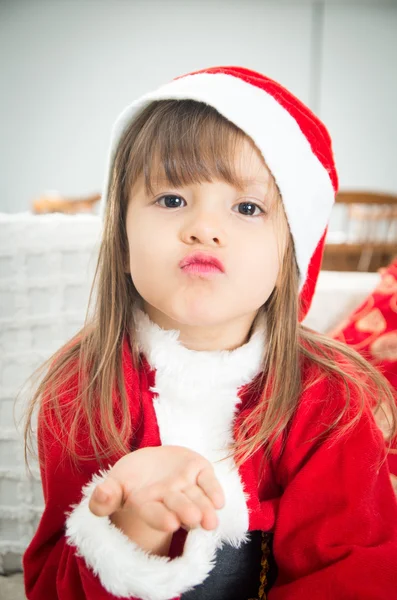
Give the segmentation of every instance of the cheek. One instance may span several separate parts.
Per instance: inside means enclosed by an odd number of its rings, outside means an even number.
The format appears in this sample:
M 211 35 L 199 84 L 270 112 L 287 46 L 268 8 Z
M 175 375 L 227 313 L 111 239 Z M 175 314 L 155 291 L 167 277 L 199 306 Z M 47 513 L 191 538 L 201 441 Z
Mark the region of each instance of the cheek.
M 271 233 L 255 240 L 250 246 L 247 245 L 247 252 L 245 252 L 244 260 L 240 263 L 242 270 L 246 272 L 246 276 L 257 285 L 262 281 L 271 283 L 276 281 L 280 266 L 280 253 L 276 237 Z
M 139 223 L 135 221 L 133 226 L 130 225 L 127 230 L 129 253 L 129 264 L 131 277 L 137 287 L 150 287 L 154 281 L 158 282 L 164 274 L 168 264 L 169 268 L 169 253 L 165 241 L 166 237 L 158 234 L 153 226 L 148 227 L 144 220 L 140 218 Z
M 263 238 L 259 238 L 256 244 L 250 246 L 250 250 L 240 255 L 239 263 L 239 267 L 236 273 L 237 282 L 240 282 L 239 288 L 244 290 L 251 298 L 255 305 L 260 306 L 267 301 L 276 284 L 280 267 L 280 260 L 279 249 L 275 237 L 271 235 L 266 237 L 264 243 Z
M 143 227 L 138 226 L 136 217 L 134 214 L 130 214 L 127 223 L 127 233 L 129 256 L 129 264 L 131 276 L 134 282 L 140 278 L 141 271 L 146 268 L 146 252 L 147 246 L 145 242 L 146 237 L 145 230 Z

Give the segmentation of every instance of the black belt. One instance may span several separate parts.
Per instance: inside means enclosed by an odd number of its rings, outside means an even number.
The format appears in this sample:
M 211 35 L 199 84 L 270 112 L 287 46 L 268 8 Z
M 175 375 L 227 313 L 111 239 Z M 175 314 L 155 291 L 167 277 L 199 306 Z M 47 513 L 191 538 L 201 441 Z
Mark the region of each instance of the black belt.
M 248 534 L 250 539 L 238 549 L 228 544 L 224 544 L 222 548 L 217 550 L 215 565 L 205 581 L 181 596 L 181 600 L 265 600 L 267 591 L 273 582 L 276 574 L 276 570 L 271 549 L 271 535 L 260 531 L 253 531 Z

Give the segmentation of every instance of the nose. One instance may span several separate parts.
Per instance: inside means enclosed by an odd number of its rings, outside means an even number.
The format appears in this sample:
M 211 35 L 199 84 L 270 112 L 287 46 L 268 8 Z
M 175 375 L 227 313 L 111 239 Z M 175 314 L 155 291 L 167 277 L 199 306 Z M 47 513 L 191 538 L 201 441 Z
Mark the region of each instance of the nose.
M 191 214 L 189 219 L 183 226 L 181 234 L 182 239 L 186 244 L 199 243 L 205 245 L 221 246 L 226 244 L 226 234 L 221 220 L 221 216 L 217 214 L 215 210 L 206 210 L 201 209 Z

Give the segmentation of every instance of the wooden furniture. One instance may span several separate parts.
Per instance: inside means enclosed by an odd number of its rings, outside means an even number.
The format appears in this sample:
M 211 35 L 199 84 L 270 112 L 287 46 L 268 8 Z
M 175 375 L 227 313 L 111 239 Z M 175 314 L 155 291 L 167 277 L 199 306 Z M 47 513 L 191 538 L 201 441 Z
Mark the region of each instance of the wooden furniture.
M 83 212 L 88 213 L 93 213 L 95 206 L 102 196 L 99 194 L 93 194 L 89 196 L 71 198 L 58 195 L 55 193 L 43 195 L 32 202 L 32 212 L 35 214 L 59 213 L 74 214 Z
M 390 263 L 397 254 L 397 195 L 366 192 L 349 191 L 337 193 L 335 209 L 343 209 L 344 228 L 338 241 L 334 233 L 328 235 L 325 248 L 322 268 L 326 270 L 339 271 L 364 271 L 373 272 Z

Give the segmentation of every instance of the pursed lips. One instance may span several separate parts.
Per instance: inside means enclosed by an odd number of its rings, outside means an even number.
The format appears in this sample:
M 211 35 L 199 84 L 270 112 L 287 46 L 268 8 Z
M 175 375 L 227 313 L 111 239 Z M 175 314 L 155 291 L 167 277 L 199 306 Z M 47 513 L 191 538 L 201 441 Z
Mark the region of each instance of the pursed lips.
M 185 257 L 179 264 L 181 269 L 188 270 L 192 270 L 198 272 L 225 272 L 224 266 L 221 261 L 212 255 L 200 252 L 195 252 Z

